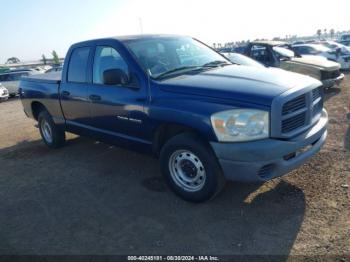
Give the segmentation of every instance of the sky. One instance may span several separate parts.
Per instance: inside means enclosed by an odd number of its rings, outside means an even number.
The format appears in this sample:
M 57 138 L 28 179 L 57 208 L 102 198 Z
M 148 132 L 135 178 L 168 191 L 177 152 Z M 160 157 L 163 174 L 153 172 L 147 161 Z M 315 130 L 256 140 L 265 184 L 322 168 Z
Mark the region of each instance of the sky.
M 276 36 L 295 35 L 310 35 L 315 34 L 317 29 L 350 30 L 350 0 L 321 1 L 317 0 L 237 0 L 102 0 L 37 0 L 33 1 L 25 0 L 0 0 L 0 12 L 1 16 L 0 25 L 0 64 L 6 62 L 7 58 L 14 56 L 22 61 L 39 60 L 43 54 L 50 58 L 52 50 L 56 50 L 60 57 L 64 57 L 70 45 L 76 42 L 90 39 L 121 35 L 157 33 L 164 33 L 189 35 L 199 39 L 209 44 L 260 38 L 272 38 Z

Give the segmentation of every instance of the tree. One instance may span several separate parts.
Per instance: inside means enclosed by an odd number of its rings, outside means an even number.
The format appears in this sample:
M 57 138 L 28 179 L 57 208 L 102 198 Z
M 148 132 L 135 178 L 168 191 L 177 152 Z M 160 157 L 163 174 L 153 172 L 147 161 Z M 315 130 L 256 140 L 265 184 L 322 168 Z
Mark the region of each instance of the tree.
M 15 64 L 20 63 L 20 60 L 16 57 L 10 57 L 9 59 L 8 57 L 6 64 Z
M 331 39 L 333 39 L 335 35 L 335 30 L 334 29 L 330 29 L 330 35 Z
M 56 51 L 54 50 L 52 51 L 53 61 L 54 66 L 55 65 L 59 65 L 60 63 L 59 58 Z
M 318 29 L 317 32 L 318 38 L 320 39 L 322 33 L 321 29 Z
M 327 33 L 327 29 L 324 29 L 324 36 L 326 39 Z
M 45 66 L 47 63 L 47 59 L 45 55 L 43 53 L 42 56 L 42 60 Z

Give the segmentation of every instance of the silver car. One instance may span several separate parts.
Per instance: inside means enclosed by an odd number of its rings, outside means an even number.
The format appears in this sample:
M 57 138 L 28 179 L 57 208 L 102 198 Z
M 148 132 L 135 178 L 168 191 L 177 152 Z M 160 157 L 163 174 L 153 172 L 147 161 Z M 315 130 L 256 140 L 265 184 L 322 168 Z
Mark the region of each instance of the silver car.
M 12 97 L 18 95 L 18 91 L 20 79 L 23 77 L 25 77 L 34 74 L 33 72 L 29 71 L 7 71 L 9 72 L 1 73 L 0 76 L 0 84 L 5 87 L 8 91 L 10 97 Z

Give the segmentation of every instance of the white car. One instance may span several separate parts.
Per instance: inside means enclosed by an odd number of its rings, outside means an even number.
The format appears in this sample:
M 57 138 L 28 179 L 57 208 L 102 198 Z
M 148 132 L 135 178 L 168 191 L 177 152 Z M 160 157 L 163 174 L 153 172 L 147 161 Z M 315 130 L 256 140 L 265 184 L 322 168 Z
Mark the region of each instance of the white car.
M 3 86 L 0 84 L 0 102 L 8 99 L 9 95 L 9 93 L 7 89 Z
M 341 65 L 341 69 L 350 69 L 350 54 L 341 54 L 343 53 L 336 51 L 338 50 L 333 50 L 323 45 L 319 44 L 299 44 L 297 45 L 293 45 L 292 48 L 294 51 L 301 55 L 313 55 L 322 56 L 328 59 L 329 60 L 337 62 Z
M 8 91 L 10 97 L 14 97 L 14 96 L 18 95 L 18 91 L 20 79 L 23 77 L 25 77 L 30 75 L 37 74 L 36 70 L 30 71 L 32 70 L 27 71 L 11 70 L 0 74 L 0 84 L 5 87 Z
M 350 55 L 350 47 L 334 41 L 319 41 L 321 42 L 317 42 L 317 44 L 320 44 L 329 48 L 336 51 L 340 52 L 340 54 L 345 55 Z

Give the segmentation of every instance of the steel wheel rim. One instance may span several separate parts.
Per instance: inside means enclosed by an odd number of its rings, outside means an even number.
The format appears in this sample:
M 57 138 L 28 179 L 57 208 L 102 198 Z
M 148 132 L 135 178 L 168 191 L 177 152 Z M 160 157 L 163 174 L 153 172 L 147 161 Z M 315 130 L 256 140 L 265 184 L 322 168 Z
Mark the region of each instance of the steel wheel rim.
M 175 183 L 178 186 L 189 192 L 193 192 L 198 191 L 203 188 L 206 180 L 206 174 L 204 166 L 199 157 L 190 151 L 186 150 L 177 150 L 170 156 L 169 161 L 169 169 L 172 179 Z
M 42 120 L 41 124 L 41 128 L 43 136 L 46 142 L 51 143 L 52 143 L 53 140 L 52 135 L 52 130 L 50 125 L 46 120 Z

